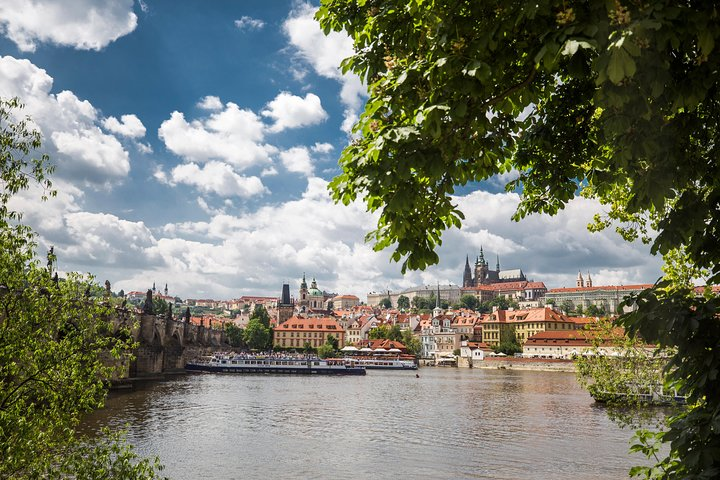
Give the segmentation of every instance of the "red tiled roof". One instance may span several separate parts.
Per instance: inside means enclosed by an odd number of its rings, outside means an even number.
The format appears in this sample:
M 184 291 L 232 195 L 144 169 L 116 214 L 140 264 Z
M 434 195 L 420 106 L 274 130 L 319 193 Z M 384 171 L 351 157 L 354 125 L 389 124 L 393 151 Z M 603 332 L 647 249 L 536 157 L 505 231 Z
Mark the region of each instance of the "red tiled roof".
M 337 332 L 342 330 L 335 320 L 329 317 L 323 317 L 305 318 L 294 316 L 274 328 L 277 331 L 330 331 Z
M 583 292 L 599 291 L 606 290 L 629 291 L 643 290 L 652 287 L 652 284 L 640 284 L 636 285 L 607 286 L 579 287 L 574 287 L 550 289 L 546 293 L 560 293 Z
M 511 290 L 515 291 L 529 289 L 547 289 L 543 282 L 516 281 L 516 282 L 495 283 L 486 285 L 482 285 L 474 287 L 468 287 L 462 288 L 462 291 L 498 291 Z

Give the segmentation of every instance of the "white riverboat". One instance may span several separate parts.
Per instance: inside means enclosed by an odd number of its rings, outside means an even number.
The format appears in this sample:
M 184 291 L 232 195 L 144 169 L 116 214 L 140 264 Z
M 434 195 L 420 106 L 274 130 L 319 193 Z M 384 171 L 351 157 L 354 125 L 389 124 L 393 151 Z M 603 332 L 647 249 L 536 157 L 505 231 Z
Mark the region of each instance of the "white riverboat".
M 394 358 L 375 357 L 373 358 L 360 358 L 346 357 L 345 360 L 354 361 L 356 365 L 362 366 L 367 369 L 385 369 L 408 370 L 417 370 L 418 366 L 413 360 Z
M 314 357 L 301 357 L 274 355 L 220 354 L 215 354 L 208 357 L 188 362 L 185 366 L 185 370 L 202 372 L 221 373 L 256 374 L 261 373 L 307 375 L 366 375 L 365 368 L 351 359 L 321 359 Z

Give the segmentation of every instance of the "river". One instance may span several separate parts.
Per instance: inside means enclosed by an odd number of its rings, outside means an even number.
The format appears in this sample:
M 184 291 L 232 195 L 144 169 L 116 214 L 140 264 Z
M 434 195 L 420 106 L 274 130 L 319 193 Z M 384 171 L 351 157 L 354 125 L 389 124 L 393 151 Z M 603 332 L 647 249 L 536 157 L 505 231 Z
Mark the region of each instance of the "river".
M 644 462 L 642 457 L 627 454 L 632 430 L 619 428 L 577 383 L 573 373 L 443 368 L 421 368 L 417 379 L 415 372 L 371 370 L 365 377 L 183 374 L 169 380 L 148 384 L 131 392 L 111 395 L 105 408 L 88 417 L 85 427 L 92 430 L 104 426 L 126 426 L 129 440 L 142 456 L 159 456 L 166 469 L 162 473 L 174 479 L 406 479 L 625 479 L 630 466 Z

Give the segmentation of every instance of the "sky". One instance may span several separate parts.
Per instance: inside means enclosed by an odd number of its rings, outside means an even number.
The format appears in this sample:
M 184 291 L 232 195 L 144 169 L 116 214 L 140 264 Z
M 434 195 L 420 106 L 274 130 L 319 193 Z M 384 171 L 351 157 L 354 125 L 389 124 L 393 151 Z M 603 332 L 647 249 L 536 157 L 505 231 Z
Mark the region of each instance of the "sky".
M 518 194 L 503 191 L 507 178 L 498 177 L 462 190 L 455 200 L 467 217 L 462 228 L 446 232 L 438 252 L 441 263 L 424 271 L 401 274 L 399 264 L 390 261 L 391 250 L 376 252 L 364 239 L 377 220 L 360 201 L 348 206 L 333 204 L 326 185 L 339 172 L 337 161 L 367 96 L 358 77 L 341 75 L 339 63 L 352 53 L 352 42 L 341 32 L 325 36 L 313 18 L 318 3 L 277 0 L 72 0 L 0 0 L 0 97 L 19 96 L 43 139 L 43 149 L 56 167 L 53 179 L 59 195 L 41 204 L 37 188 L 23 193 L 11 201 L 37 233 L 40 255 L 53 245 L 60 270 L 92 273 L 100 284 L 109 279 L 114 291 L 144 291 L 155 285 L 180 298 L 232 299 L 245 295 L 279 296 L 284 282 L 296 295 L 303 273 L 327 292 L 356 295 L 364 300 L 368 292 L 404 289 L 415 285 L 461 284 L 466 255 L 472 263 L 482 248 L 492 267 L 499 256 L 501 269 L 522 269 L 529 278 L 553 288 L 574 286 L 578 272 L 591 273 L 594 285 L 653 283 L 661 274 L 659 258 L 650 255 L 648 245 L 624 242 L 612 229 L 592 234 L 585 227 L 602 207 L 593 200 L 576 199 L 555 217 L 533 215 L 516 224 L 510 218 L 518 203 Z

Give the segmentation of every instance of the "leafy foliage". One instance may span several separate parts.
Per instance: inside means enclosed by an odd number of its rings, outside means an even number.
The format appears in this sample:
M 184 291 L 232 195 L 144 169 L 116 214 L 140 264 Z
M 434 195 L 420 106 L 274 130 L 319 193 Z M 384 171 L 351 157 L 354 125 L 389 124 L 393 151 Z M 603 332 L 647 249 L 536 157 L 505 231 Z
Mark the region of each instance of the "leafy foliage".
M 259 318 L 251 318 L 243 332 L 243 339 L 248 348 L 255 350 L 263 350 L 268 349 L 272 340 L 272 332 L 270 328 L 265 326 Z
M 555 214 L 577 195 L 600 200 L 606 213 L 595 216 L 591 231 L 613 226 L 625 239 L 652 242 L 652 253 L 682 252 L 686 262 L 709 273 L 708 283 L 715 286 L 720 278 L 720 169 L 718 159 L 720 123 L 720 65 L 718 7 L 712 2 L 593 0 L 520 2 L 460 0 L 324 0 L 316 15 L 325 31 L 345 30 L 354 42 L 355 54 L 342 63 L 343 70 L 356 73 L 367 83 L 369 99 L 354 131 L 358 138 L 345 148 L 339 161 L 343 171 L 329 185 L 334 199 L 346 204 L 362 197 L 370 211 L 379 212 L 377 228 L 368 234 L 378 250 L 393 246 L 392 258 L 405 269 L 421 269 L 438 262 L 436 249 L 446 228 L 460 227 L 464 217 L 453 198 L 455 188 L 515 170 L 520 176 L 506 187 L 521 194 L 515 220 L 533 213 Z M 637 297 L 638 311 L 618 320 L 629 332 L 677 352 L 670 358 L 668 376 L 692 399 L 689 411 L 672 418 L 662 440 L 670 443 L 672 456 L 657 466 L 669 478 L 712 478 L 720 474 L 720 394 L 716 391 L 718 322 L 715 298 L 698 298 L 663 283 Z
M 29 158 L 40 146 L 40 134 L 32 129 L 30 120 L 17 120 L 21 106 L 18 100 L 0 101 L 0 284 L 0 478 L 154 478 L 157 472 L 151 463 L 137 459 L 133 452 L 117 436 L 94 440 L 79 438 L 74 432 L 83 414 L 102 406 L 107 392 L 104 380 L 114 378 L 128 358 L 133 343 L 127 329 L 115 331 L 111 318 L 115 313 L 108 300 L 91 293 L 104 291 L 92 279 L 74 273 L 61 280 L 53 272 L 56 257 L 51 248 L 45 266 L 35 256 L 35 237 L 30 228 L 21 224 L 22 214 L 8 209 L 8 203 L 15 194 L 37 184 L 44 190 L 43 197 L 54 196 L 48 176 L 51 172 L 47 157 Z
M 397 302 L 397 306 L 399 309 L 403 309 L 408 310 L 410 307 L 410 301 L 408 297 L 404 295 L 400 295 L 398 298 Z
M 512 355 L 522 352 L 522 347 L 519 342 L 516 335 L 515 328 L 511 326 L 511 328 L 502 329 L 500 333 L 500 342 L 494 349 L 494 353 L 503 353 L 507 355 Z
M 242 328 L 231 322 L 226 322 L 225 327 L 226 337 L 228 342 L 232 347 L 239 348 L 247 348 L 244 338 L 244 331 Z
M 476 296 L 467 294 L 461 296 L 457 306 L 461 308 L 466 308 L 472 310 L 476 310 L 480 307 L 480 302 Z

